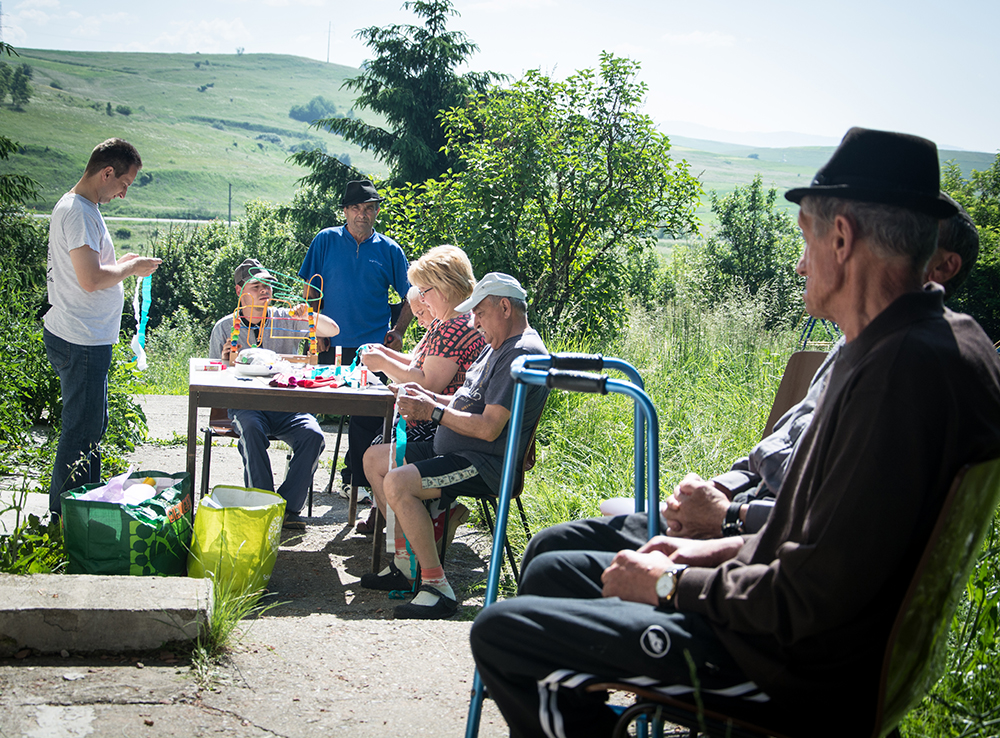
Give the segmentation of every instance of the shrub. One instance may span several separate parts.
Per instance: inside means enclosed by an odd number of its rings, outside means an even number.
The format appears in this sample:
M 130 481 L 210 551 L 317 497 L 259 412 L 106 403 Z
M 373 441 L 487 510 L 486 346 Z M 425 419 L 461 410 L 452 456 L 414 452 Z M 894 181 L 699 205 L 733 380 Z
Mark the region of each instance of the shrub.
M 116 105 L 115 109 L 117 113 L 122 115 L 127 116 L 131 115 L 132 111 L 130 107 L 126 105 Z

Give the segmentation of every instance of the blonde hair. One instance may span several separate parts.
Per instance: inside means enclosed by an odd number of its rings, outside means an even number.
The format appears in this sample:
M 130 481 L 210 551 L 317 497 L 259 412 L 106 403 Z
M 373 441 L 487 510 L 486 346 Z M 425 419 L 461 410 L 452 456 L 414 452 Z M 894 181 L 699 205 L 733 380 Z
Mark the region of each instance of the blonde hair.
M 408 279 L 411 284 L 421 284 L 438 289 L 446 300 L 454 304 L 462 302 L 471 295 L 476 283 L 471 263 L 465 252 L 455 246 L 446 244 L 432 248 L 408 268 Z

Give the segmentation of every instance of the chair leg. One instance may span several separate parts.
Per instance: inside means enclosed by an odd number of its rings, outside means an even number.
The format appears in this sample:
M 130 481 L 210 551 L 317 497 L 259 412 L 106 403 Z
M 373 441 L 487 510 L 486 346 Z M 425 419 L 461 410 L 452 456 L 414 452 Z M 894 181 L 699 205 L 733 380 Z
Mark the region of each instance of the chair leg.
M 332 488 L 336 474 L 339 455 L 339 450 L 343 431 L 345 415 L 341 415 L 339 424 L 332 465 L 330 478 L 325 489 L 325 494 L 331 494 Z
M 381 569 L 380 563 L 382 550 L 385 544 L 385 538 L 383 534 L 383 530 L 386 520 L 376 505 L 375 524 L 375 529 L 373 535 L 373 545 L 371 561 L 371 572 L 378 573 Z M 373 505 L 375 504 L 373 499 Z
M 349 503 L 348 518 L 348 528 L 352 528 L 355 524 L 357 514 L 358 496 L 358 486 L 353 484 L 352 483 Z
M 504 546 L 511 569 L 516 583 L 519 584 L 519 573 L 512 547 L 509 542 L 509 538 L 505 535 L 504 542 Z M 496 514 L 496 502 L 490 499 L 488 505 L 485 499 L 480 498 L 482 509 L 486 518 L 491 533 L 495 538 L 495 528 L 492 515 L 490 515 L 489 509 L 491 506 Z M 502 566 L 502 561 L 497 563 Z M 492 567 L 493 562 L 489 563 Z
M 203 498 L 208 492 L 212 442 L 212 432 L 210 428 L 206 428 L 204 432 L 204 442 L 203 465 L 201 479 L 201 487 L 200 498 Z
M 521 502 L 520 497 L 515 498 L 515 499 L 526 535 L 526 540 L 531 540 L 531 533 L 527 517 L 525 511 Z
M 444 564 L 446 549 L 447 551 L 448 540 L 448 530 L 451 506 L 449 504 L 445 509 L 442 530 L 442 536 L 439 545 L 439 558 L 442 565 Z

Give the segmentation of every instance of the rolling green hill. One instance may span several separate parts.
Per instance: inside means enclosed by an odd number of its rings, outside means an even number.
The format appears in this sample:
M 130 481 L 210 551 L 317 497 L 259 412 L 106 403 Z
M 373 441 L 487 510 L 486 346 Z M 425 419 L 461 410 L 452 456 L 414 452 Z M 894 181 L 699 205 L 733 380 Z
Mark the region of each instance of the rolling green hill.
M 280 203 L 289 202 L 304 171 L 286 160 L 295 147 L 323 147 L 329 155 L 348 155 L 352 164 L 363 172 L 385 174 L 385 167 L 341 138 L 288 117 L 290 110 L 320 96 L 336 105 L 338 114 L 351 114 L 352 93 L 341 89 L 342 80 L 358 75 L 358 69 L 291 56 L 260 54 L 227 55 L 76 52 L 18 49 L 20 56 L 7 61 L 32 65 L 34 96 L 21 112 L 7 103 L 0 105 L 0 131 L 22 145 L 22 151 L 0 165 L 0 172 L 15 171 L 28 174 L 41 183 L 41 198 L 31 205 L 46 213 L 81 174 L 93 145 L 110 136 L 125 137 L 137 146 L 146 164 L 126 200 L 104 206 L 107 215 L 188 218 L 226 217 L 231 184 L 234 216 L 242 214 L 244 202 L 258 198 Z M 707 191 L 728 192 L 761 173 L 765 184 L 783 189 L 807 182 L 832 152 L 832 147 L 756 148 L 674 136 L 673 156 L 687 160 Z M 967 175 L 970 169 L 988 169 L 993 154 L 941 151 L 942 160 L 956 159 Z M 704 223 L 712 220 L 707 197 L 697 212 Z
M 294 146 L 323 147 L 330 155 L 349 154 L 353 166 L 375 174 L 383 169 L 373 158 L 335 136 L 288 117 L 290 109 L 319 95 L 336 104 L 339 114 L 349 113 L 352 95 L 340 89 L 343 79 L 357 75 L 357 69 L 290 56 L 62 52 L 22 49 L 12 61 L 32 65 L 35 94 L 22 112 L 0 105 L 0 130 L 21 144 L 23 152 L 2 163 L 3 170 L 25 172 L 42 184 L 41 199 L 32 205 L 46 211 L 78 179 L 94 144 L 117 135 L 137 145 L 145 165 L 127 199 L 109 204 L 104 211 L 112 215 L 209 218 L 227 215 L 229 188 L 232 183 L 234 216 L 242 213 L 243 203 L 256 197 L 275 202 L 288 202 L 304 170 L 286 161 Z M 120 105 L 129 109 L 129 116 L 115 111 Z

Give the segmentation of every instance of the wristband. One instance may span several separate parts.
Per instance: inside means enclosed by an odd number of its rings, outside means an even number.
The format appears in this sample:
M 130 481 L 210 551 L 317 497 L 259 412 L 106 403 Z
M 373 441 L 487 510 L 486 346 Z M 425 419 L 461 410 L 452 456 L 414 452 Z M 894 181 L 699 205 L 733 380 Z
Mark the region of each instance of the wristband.
M 743 532 L 743 524 L 740 518 L 740 512 L 742 504 L 738 502 L 732 502 L 728 509 L 722 527 L 722 537 L 741 536 Z

